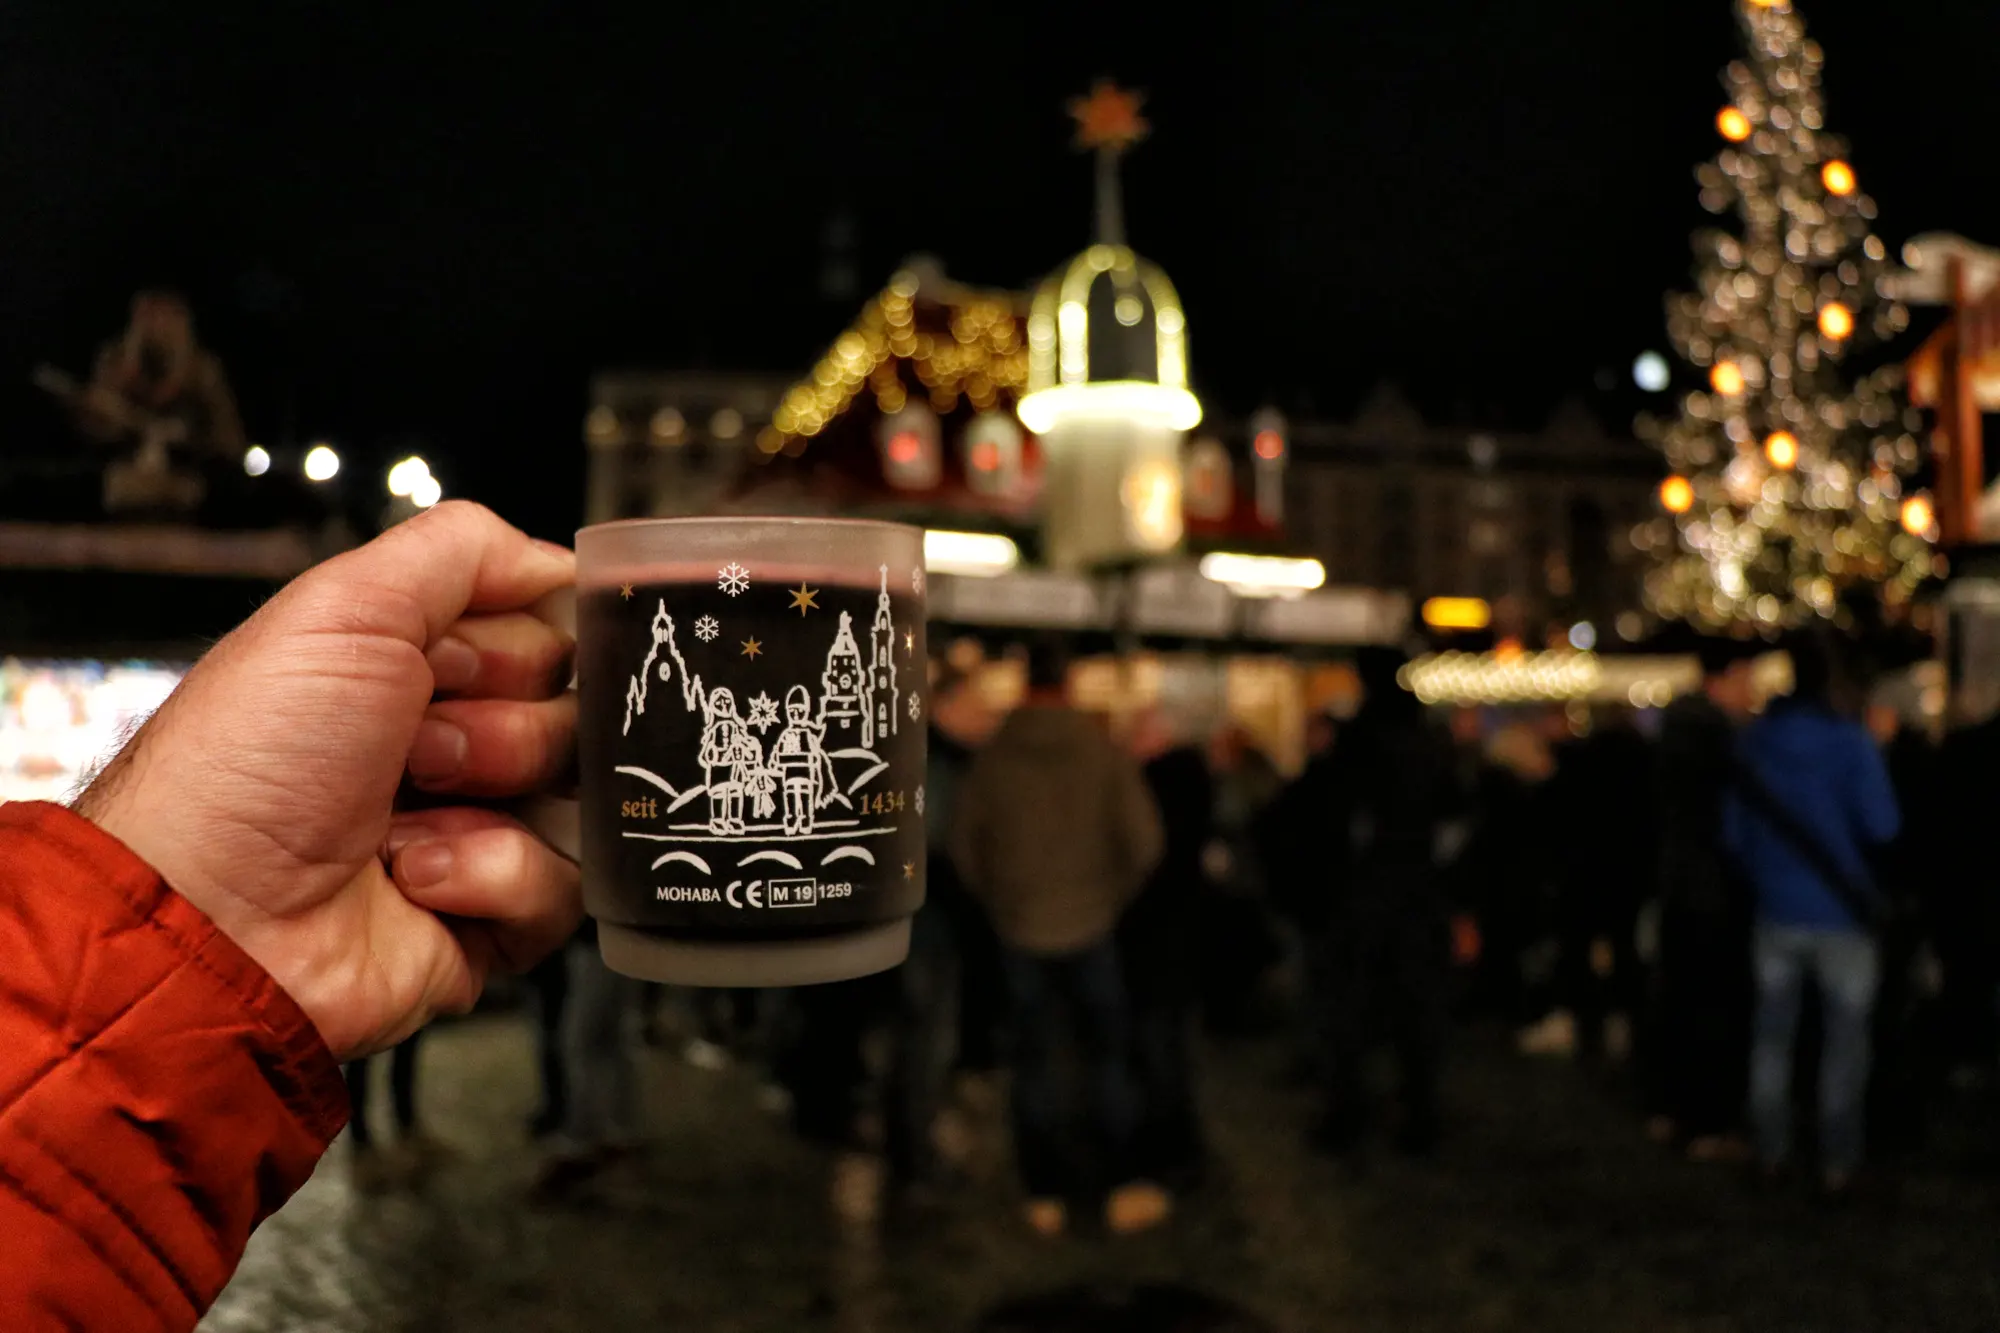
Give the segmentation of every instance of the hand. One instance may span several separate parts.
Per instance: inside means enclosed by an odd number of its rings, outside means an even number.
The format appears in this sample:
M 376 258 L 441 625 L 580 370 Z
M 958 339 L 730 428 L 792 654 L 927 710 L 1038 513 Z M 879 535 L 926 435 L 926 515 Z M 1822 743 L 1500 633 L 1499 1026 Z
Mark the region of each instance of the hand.
M 567 765 L 575 726 L 573 696 L 562 695 L 572 649 L 569 639 L 521 610 L 574 578 L 572 554 L 530 539 L 478 505 L 450 501 L 302 575 L 211 650 L 78 801 L 75 809 L 124 842 L 266 969 L 307 1013 L 336 1057 L 345 1060 L 395 1044 L 439 1013 L 469 1009 L 491 968 L 521 969 L 566 938 L 580 918 L 578 869 L 505 815 L 475 807 L 396 810 L 402 780 L 431 793 L 485 797 L 516 795 L 545 784 Z

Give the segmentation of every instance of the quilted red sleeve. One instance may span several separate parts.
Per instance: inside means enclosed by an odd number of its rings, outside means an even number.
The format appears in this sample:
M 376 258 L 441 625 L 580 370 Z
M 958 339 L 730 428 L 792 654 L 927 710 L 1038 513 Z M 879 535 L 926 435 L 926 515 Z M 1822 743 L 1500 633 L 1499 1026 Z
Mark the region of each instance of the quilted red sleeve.
M 190 1330 L 227 1281 L 254 1227 L 302 1184 L 346 1118 L 346 1096 L 337 1065 L 309 1019 L 266 973 L 119 841 L 61 807 L 40 803 L 0 804 L 0 1279 L 0 1324 L 9 1330 Z

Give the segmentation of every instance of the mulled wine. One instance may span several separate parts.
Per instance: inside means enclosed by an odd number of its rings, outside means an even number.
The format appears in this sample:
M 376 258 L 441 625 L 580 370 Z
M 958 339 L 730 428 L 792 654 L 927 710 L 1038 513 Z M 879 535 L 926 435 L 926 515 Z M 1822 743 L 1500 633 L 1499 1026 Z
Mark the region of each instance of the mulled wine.
M 629 974 L 686 984 L 774 986 L 834 980 L 892 967 L 907 954 L 909 920 L 923 901 L 927 675 L 921 531 L 886 523 L 801 519 L 702 519 L 616 522 L 579 531 L 578 648 L 581 845 L 585 897 L 607 964 Z

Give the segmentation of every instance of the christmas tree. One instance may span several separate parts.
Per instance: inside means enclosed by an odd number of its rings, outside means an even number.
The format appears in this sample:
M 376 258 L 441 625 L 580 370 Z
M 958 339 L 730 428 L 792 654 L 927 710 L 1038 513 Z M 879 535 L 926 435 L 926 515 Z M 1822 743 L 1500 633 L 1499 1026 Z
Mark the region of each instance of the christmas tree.
M 1680 356 L 1704 373 L 1708 386 L 1685 393 L 1677 419 L 1640 421 L 1673 470 L 1659 491 L 1664 516 L 1636 534 L 1655 556 L 1646 595 L 1656 613 L 1713 628 L 1745 625 L 1766 631 L 1846 615 L 1850 589 L 1866 584 L 1894 603 L 1932 572 L 1929 507 L 1904 484 L 1919 462 L 1918 417 L 1899 399 L 1899 365 L 1856 371 L 1868 348 L 1906 327 L 1907 311 L 1880 292 L 1888 251 L 1871 227 L 1877 209 L 1859 186 L 1842 141 L 1826 132 L 1820 86 L 1823 53 L 1786 0 L 1738 0 L 1749 56 L 1728 66 L 1723 81 L 1730 98 L 1715 122 L 1725 145 L 1697 174 L 1703 206 L 1736 225 L 1703 229 L 1694 237 L 1698 291 L 1668 298 L 1668 331 Z

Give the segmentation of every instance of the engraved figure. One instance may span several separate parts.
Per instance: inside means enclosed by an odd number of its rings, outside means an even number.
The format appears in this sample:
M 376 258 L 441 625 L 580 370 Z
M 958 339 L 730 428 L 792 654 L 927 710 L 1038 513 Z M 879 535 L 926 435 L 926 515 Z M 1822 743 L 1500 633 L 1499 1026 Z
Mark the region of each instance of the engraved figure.
M 745 800 L 751 798 L 759 814 L 771 813 L 771 779 L 764 773 L 761 745 L 738 714 L 733 694 L 726 688 L 716 688 L 708 698 L 698 759 L 704 770 L 710 809 L 709 830 L 718 836 L 741 835 L 746 831 Z
M 777 772 L 782 790 L 784 832 L 788 835 L 812 833 L 816 810 L 841 796 L 834 767 L 821 742 L 825 724 L 810 721 L 811 701 L 806 687 L 794 684 L 786 694 L 785 707 L 787 724 L 774 743 L 770 759 L 771 767 Z

